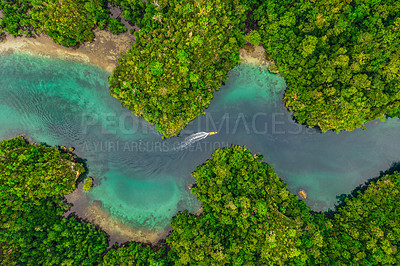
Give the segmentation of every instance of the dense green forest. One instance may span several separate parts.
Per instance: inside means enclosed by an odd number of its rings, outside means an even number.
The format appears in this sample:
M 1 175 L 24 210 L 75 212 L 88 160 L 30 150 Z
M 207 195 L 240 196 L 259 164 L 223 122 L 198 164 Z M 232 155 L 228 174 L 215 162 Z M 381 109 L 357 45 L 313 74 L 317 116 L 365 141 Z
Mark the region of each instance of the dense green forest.
M 239 49 L 244 45 L 245 41 L 240 31 L 246 18 L 246 6 L 239 1 L 227 1 L 219 0 L 211 2 L 203 1 L 172 1 L 158 1 L 159 6 L 155 9 L 151 17 L 145 20 L 144 26 L 136 35 L 135 44 L 119 61 L 120 65 L 116 67 L 110 82 L 111 94 L 120 100 L 123 105 L 129 108 L 137 115 L 142 116 L 152 124 L 156 125 L 157 130 L 167 137 L 175 136 L 192 120 L 199 115 L 204 113 L 204 109 L 208 107 L 214 93 L 226 78 L 228 71 L 239 62 Z
M 0 142 L 0 256 L 2 265 L 8 264 L 17 265 L 23 264 L 38 265 L 82 264 L 88 265 L 99 261 L 103 252 L 108 245 L 106 234 L 87 223 L 82 222 L 72 217 L 68 218 L 61 217 L 65 212 L 70 206 L 63 201 L 63 196 L 72 192 L 75 188 L 76 179 L 84 172 L 83 166 L 75 161 L 72 155 L 61 151 L 55 147 L 49 147 L 39 144 L 29 144 L 21 137 Z
M 313 221 L 324 218 L 320 215 L 312 215 L 308 206 L 302 201 L 298 201 L 296 196 L 288 192 L 286 184 L 275 174 L 271 166 L 262 162 L 262 156 L 252 155 L 248 149 L 236 145 L 227 149 L 215 151 L 211 159 L 204 165 L 200 166 L 194 174 L 196 178 L 196 185 L 192 190 L 202 203 L 203 213 L 199 216 L 193 215 L 186 212 L 180 213 L 173 219 L 172 225 L 174 230 L 166 240 L 171 246 L 171 255 L 173 259 L 185 265 L 189 263 L 195 265 L 222 265 L 226 264 L 237 265 L 261 265 L 291 263 L 299 264 L 318 261 L 320 256 L 320 250 L 323 244 L 321 228 Z
M 149 246 L 144 246 L 139 243 L 131 242 L 127 245 L 123 245 L 120 247 L 116 246 L 115 248 L 109 250 L 104 257 L 100 265 L 153 265 L 166 265 L 170 264 L 166 255 L 166 249 L 160 249 L 157 253 Z
M 387 265 L 391 264 L 396 265 L 400 264 L 400 208 L 399 204 L 400 200 L 400 173 L 394 173 L 396 174 L 383 176 L 377 182 L 373 182 L 367 187 L 365 191 L 350 199 L 346 199 L 345 206 L 341 207 L 338 212 L 334 215 L 333 226 L 327 233 L 327 247 L 326 254 L 337 262 L 343 264 L 359 263 L 367 265 Z
M 398 115 L 400 108 L 400 0 L 378 1 L 363 0 L 347 1 L 303 1 L 269 0 L 254 6 L 253 18 L 258 24 L 262 42 L 270 57 L 273 58 L 289 84 L 285 96 L 286 105 L 293 111 L 298 122 L 320 127 L 324 131 L 332 129 L 339 130 L 351 130 L 362 126 L 365 122 L 388 115 Z
M 240 1 L 219 1 L 211 3 L 206 1 L 159 1 L 158 5 L 150 4 L 145 8 L 136 1 L 118 0 L 119 4 L 124 8 L 127 20 L 140 21 L 143 27 L 137 35 L 136 43 L 121 60 L 110 81 L 111 93 L 136 114 L 142 116 L 151 123 L 156 125 L 158 131 L 167 137 L 175 135 L 191 120 L 202 113 L 211 100 L 213 93 L 225 79 L 227 71 L 238 62 L 237 53 L 246 40 L 253 44 L 263 44 L 269 55 L 277 64 L 272 67 L 284 75 L 289 85 L 285 95 L 285 102 L 289 109 L 294 111 L 294 115 L 298 122 L 320 127 L 323 131 L 332 130 L 352 130 L 363 126 L 365 122 L 388 115 L 395 116 L 400 112 L 400 88 L 399 78 L 400 60 L 398 51 L 400 47 L 400 2 L 396 0 L 382 2 L 361 0 L 353 1 Z
M 107 250 L 108 240 L 105 233 L 89 224 L 72 217 L 66 218 L 61 216 L 70 207 L 62 198 L 74 189 L 76 180 L 84 171 L 83 166 L 76 162 L 73 156 L 54 147 L 49 147 L 39 144 L 29 144 L 21 137 L 0 142 L 0 213 L 0 263 L 13 265 L 22 264 L 81 264 L 86 265 L 97 263 L 104 265 L 222 265 L 226 264 L 245 265 L 288 264 L 304 265 L 313 264 L 350 264 L 355 262 L 369 265 L 400 264 L 399 240 L 400 236 L 400 173 L 385 175 L 376 182 L 372 182 L 356 196 L 347 198 L 337 212 L 328 214 L 314 213 L 301 201 L 287 190 L 287 186 L 274 172 L 273 168 L 262 161 L 262 156 L 252 155 L 248 149 L 238 146 L 217 150 L 210 159 L 193 173 L 196 183 L 192 191 L 202 203 L 202 213 L 198 215 L 190 214 L 186 211 L 177 214 L 172 221 L 173 230 L 162 247 L 157 249 L 138 243 L 128 243 Z
M 400 174 L 385 175 L 376 182 L 371 182 L 363 193 L 359 193 L 356 197 L 348 198 L 333 216 L 319 213 L 313 213 L 309 207 L 288 191 L 286 186 L 269 165 L 262 162 L 262 157 L 251 154 L 248 149 L 236 146 L 222 150 L 217 150 L 206 164 L 199 166 L 194 174 L 196 178 L 196 185 L 192 190 L 203 204 L 203 213 L 198 216 L 184 212 L 174 217 L 172 224 L 174 230 L 167 239 L 171 247 L 169 255 L 172 261 L 184 264 L 203 265 L 221 264 L 242 265 L 266 265 L 275 264 L 308 265 L 317 264 L 330 265 L 339 263 L 345 265 L 360 263 L 364 265 L 400 264 L 400 240 Z
M 76 46 L 84 42 L 89 42 L 94 39 L 94 35 L 92 31 L 95 26 L 101 29 L 107 28 L 113 33 L 118 34 L 127 30 L 119 19 L 109 17 L 109 11 L 105 6 L 107 1 L 103 0 L 43 0 L 39 1 L 31 0 L 0 0 L 0 9 L 4 15 L 0 20 L 0 30 L 3 30 L 10 35 L 18 36 L 23 35 L 30 37 L 38 33 L 45 33 L 57 43 L 68 47 L 72 46 Z
M 146 26 L 145 22 L 150 20 L 149 16 L 153 13 L 152 9 L 154 9 L 154 5 L 150 4 L 151 2 L 152 1 L 132 0 L 112 0 L 108 2 L 110 2 L 115 5 L 120 7 L 122 9 L 124 18 L 131 23 L 136 25 L 140 28 L 144 28 Z M 147 5 L 146 2 L 150 2 Z M 149 8 L 148 10 L 146 9 Z
M 61 217 L 71 206 L 65 202 L 63 197 L 75 189 L 77 180 L 85 171 L 83 165 L 77 162 L 73 155 L 55 147 L 50 147 L 40 144 L 30 144 L 21 136 L 16 138 L 0 142 L 0 265 L 90 265 L 100 262 L 105 265 L 126 265 L 131 264 L 152 265 L 159 265 L 165 261 L 165 249 L 155 252 L 148 246 L 143 248 L 141 244 L 132 243 L 117 250 L 112 249 L 104 255 L 109 244 L 107 235 L 102 231 L 89 224 L 74 217 Z
M 105 23 L 102 20 L 109 18 L 103 7 L 104 1 L 100 0 L 87 1 L 81 0 L 62 0 L 60 5 L 60 0 L 47 0 L 45 1 L 40 1 L 40 5 L 33 2 L 33 7 L 31 14 L 32 23 L 34 27 L 42 31 L 52 38 L 57 43 L 67 46 L 74 46 L 79 43 L 90 41 L 94 40 L 94 35 L 92 31 L 97 22 Z
M 172 220 L 173 229 L 161 250 L 139 243 L 126 243 L 108 250 L 108 237 L 103 231 L 77 218 L 61 216 L 71 207 L 62 198 L 76 188 L 77 177 L 84 172 L 83 166 L 75 161 L 74 156 L 55 147 L 28 143 L 21 137 L 0 142 L 0 263 L 7 265 L 76 264 L 199 265 L 223 264 L 252 265 L 277 264 L 360 264 L 373 265 L 400 264 L 400 174 L 396 172 L 371 183 L 356 196 L 350 197 L 333 213 L 314 213 L 289 190 L 270 165 L 262 162 L 262 156 L 252 155 L 248 149 L 237 146 L 215 151 L 212 158 L 194 172 L 196 183 L 192 191 L 202 203 L 203 212 L 199 215 L 181 211 Z M 212 1 L 176 0 L 143 1 L 139 0 L 113 0 L 109 3 L 121 6 L 125 19 L 141 28 L 135 35 L 135 44 L 122 57 L 110 80 L 110 92 L 137 115 L 142 116 L 166 137 L 177 135 L 192 119 L 204 113 L 216 91 L 226 79 L 228 71 L 240 61 L 238 51 L 247 43 L 264 45 L 269 57 L 277 63 L 271 70 L 278 70 L 287 80 L 285 103 L 299 122 L 327 130 L 352 130 L 373 119 L 400 115 L 400 85 L 399 80 L 400 58 L 400 1 L 360 0 L 300 1 L 274 0 L 262 1 L 216 0 Z M 117 34 L 126 30 L 119 19 L 111 18 L 105 0 L 0 0 L 0 35 L 29 36 L 44 33 L 61 45 L 75 47 L 94 38 L 93 29 L 97 27 Z M 88 179 L 87 190 L 93 180 Z

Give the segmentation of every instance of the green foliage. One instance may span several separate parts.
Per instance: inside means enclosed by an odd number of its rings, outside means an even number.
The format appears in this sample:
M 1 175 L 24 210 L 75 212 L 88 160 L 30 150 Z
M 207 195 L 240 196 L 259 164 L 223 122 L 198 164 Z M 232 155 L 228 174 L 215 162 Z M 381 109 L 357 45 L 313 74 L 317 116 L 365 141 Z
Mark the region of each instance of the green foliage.
M 254 30 L 250 32 L 246 37 L 247 41 L 251 44 L 254 45 L 258 45 L 260 44 L 262 39 L 261 38 L 260 33 L 259 35 L 258 31 Z
M 88 1 L 82 0 L 44 0 L 46 1 L 35 2 L 32 14 L 32 18 L 35 22 L 35 26 L 40 29 L 54 40 L 55 42 L 65 46 L 75 46 L 80 43 L 94 40 L 94 35 L 92 31 L 97 22 L 96 12 L 104 12 L 103 6 L 104 4 L 103 0 L 92 0 Z
M 172 225 L 174 230 L 166 240 L 171 246 L 171 257 L 179 263 L 185 264 L 216 265 L 231 264 L 260 265 L 293 263 L 300 264 L 313 262 L 318 255 L 323 244 L 322 234 L 313 219 L 320 217 L 311 215 L 309 208 L 292 194 L 287 191 L 287 186 L 276 175 L 271 166 L 262 162 L 262 157 L 252 154 L 244 147 L 235 146 L 226 149 L 215 151 L 211 159 L 197 169 L 194 174 L 197 184 L 192 190 L 203 203 L 203 212 L 200 216 L 192 215 L 187 212 L 179 213 L 173 220 Z
M 352 130 L 362 126 L 365 122 L 382 117 L 386 114 L 398 115 L 400 107 L 400 60 L 399 56 L 400 42 L 400 5 L 398 0 L 380 1 L 359 0 L 351 1 L 322 0 L 312 1 L 268 0 L 255 4 L 252 19 L 257 20 L 262 41 L 269 55 L 273 58 L 289 84 L 285 94 L 286 105 L 293 111 L 298 122 L 320 127 L 324 132 L 331 129 L 340 130 Z
M 72 217 L 68 218 L 61 217 L 69 207 L 63 200 L 62 196 L 70 193 L 75 187 L 75 181 L 78 175 L 84 171 L 82 165 L 74 162 L 70 154 L 60 152 L 57 148 L 36 144 L 28 144 L 21 136 L 0 142 L 0 265 L 66 265 L 78 264 L 89 265 L 99 261 L 108 244 L 106 234 L 96 229 L 89 224 L 81 222 Z
M 76 170 L 83 172 L 83 167 L 75 163 L 72 156 L 55 148 L 37 144 L 29 144 L 21 137 L 0 142 L 0 261 L 2 265 L 90 265 L 98 263 L 105 265 L 224 265 L 260 265 L 283 264 L 295 265 L 332 264 L 346 265 L 350 264 L 383 265 L 400 263 L 399 241 L 400 237 L 400 174 L 396 172 L 369 184 L 365 191 L 352 198 L 348 197 L 331 219 L 322 214 L 312 213 L 308 207 L 287 190 L 287 186 L 274 172 L 271 166 L 262 162 L 262 156 L 252 155 L 248 149 L 237 146 L 215 151 L 212 157 L 193 174 L 197 182 L 192 190 L 203 203 L 201 215 L 190 214 L 186 211 L 179 213 L 173 218 L 172 225 L 174 229 L 166 240 L 170 247 L 169 253 L 165 248 L 155 251 L 150 247 L 135 242 L 110 250 L 101 258 L 108 244 L 105 233 L 72 217 L 61 217 L 70 206 L 63 201 L 62 196 L 71 192 L 75 185 Z
M 31 201 L 27 201 L 22 204 L 22 209 L 17 211 L 1 206 L 0 235 L 0 261 L 6 262 L 14 264 L 47 265 L 80 264 L 89 265 L 100 260 L 102 254 L 108 245 L 107 241 L 107 237 L 105 233 L 96 229 L 89 224 L 81 222 L 72 217 L 68 219 L 60 216 L 70 207 L 61 201 L 61 197 Z
M 146 26 L 139 31 L 136 37 L 135 45 L 121 58 L 110 80 L 110 88 L 111 94 L 120 100 L 123 105 L 129 108 L 137 115 L 142 116 L 152 124 L 156 125 L 158 131 L 167 137 L 174 136 L 194 118 L 204 113 L 204 109 L 207 108 L 213 96 L 213 92 L 218 89 L 226 78 L 227 73 L 239 60 L 238 49 L 245 44 L 244 37 L 240 31 L 241 23 L 245 20 L 246 7 L 238 1 L 229 1 L 219 0 L 211 2 L 189 1 L 158 1 L 159 6 L 150 3 L 146 9 L 151 11 L 151 17 L 144 18 Z
M 400 112 L 399 74 L 400 62 L 398 50 L 400 45 L 400 7 L 397 0 L 390 0 L 385 2 L 364 0 L 346 1 L 308 1 L 270 0 L 259 1 L 217 0 L 213 2 L 201 1 L 150 1 L 146 4 L 141 0 L 113 0 L 112 3 L 121 6 L 125 19 L 141 27 L 136 44 L 121 61 L 111 80 L 111 93 L 136 114 L 143 116 L 167 137 L 175 135 L 191 120 L 205 111 L 214 92 L 225 79 L 227 71 L 238 62 L 238 50 L 246 40 L 253 44 L 263 43 L 270 57 L 275 60 L 279 69 L 285 76 L 289 85 L 285 95 L 285 102 L 300 123 L 306 123 L 311 126 L 318 126 L 323 130 L 350 130 L 362 126 L 365 122 L 388 115 L 397 117 Z M 96 26 L 118 34 L 126 30 L 119 20 L 110 18 L 104 0 L 0 0 L 0 8 L 4 16 L 0 21 L 0 33 L 4 30 L 11 35 L 31 35 L 38 31 L 46 33 L 58 43 L 67 46 L 75 46 L 82 42 L 91 41 L 94 36 L 91 30 Z M 187 55 L 184 61 L 178 59 L 178 51 L 184 51 Z M 242 34 L 245 25 L 250 32 L 245 38 Z
M 117 35 L 122 33 L 128 30 L 126 28 L 123 24 L 119 19 L 115 18 L 110 18 L 109 21 L 109 28 L 108 28 L 111 33 L 117 34 Z
M 12 198 L 14 200 L 10 204 L 15 206 L 20 199 L 24 201 L 28 200 L 31 201 L 38 199 L 68 194 L 72 192 L 75 187 L 75 181 L 80 173 L 84 172 L 82 165 L 73 163 L 71 155 L 66 153 L 62 153 L 55 147 L 48 147 L 38 144 L 29 144 L 21 137 L 16 138 L 0 142 L 0 201 L 6 204 L 8 199 Z
M 400 252 L 399 248 L 400 244 L 400 174 L 396 173 L 392 175 L 387 175 L 381 178 L 376 182 L 369 184 L 365 192 L 352 199 L 346 199 L 346 206 L 339 209 L 334 218 L 333 223 L 333 227 L 326 233 L 327 237 L 328 247 L 326 251 L 329 257 L 334 261 L 343 265 L 355 263 L 366 265 L 398 265 L 400 262 Z
M 25 0 L 0 0 L 0 9 L 4 17 L 0 19 L 0 31 L 4 30 L 10 35 L 14 35 L 14 36 L 26 34 L 28 36 L 30 36 L 32 31 L 31 18 L 29 11 L 33 5 L 29 1 Z
M 356 263 L 364 265 L 398 265 L 400 261 L 399 241 L 400 237 L 400 174 L 386 175 L 376 182 L 369 184 L 364 193 L 359 193 L 357 197 L 346 199 L 346 205 L 341 207 L 335 214 L 333 220 L 322 214 L 311 213 L 309 208 L 286 189 L 286 185 L 275 174 L 272 167 L 262 162 L 261 157 L 252 154 L 245 148 L 236 146 L 229 148 L 215 151 L 211 159 L 197 169 L 194 174 L 197 184 L 192 190 L 203 203 L 203 213 L 197 216 L 190 214 L 186 211 L 178 214 L 172 221 L 173 231 L 167 239 L 171 247 L 169 254 L 170 260 L 180 265 L 243 265 L 269 265 L 273 264 L 292 265 L 350 265 Z
M 29 37 L 33 36 L 36 32 L 42 32 L 47 34 L 57 43 L 68 47 L 79 45 L 80 43 L 93 41 L 94 36 L 92 29 L 97 25 L 100 29 L 104 29 L 108 26 L 111 33 L 119 34 L 126 31 L 126 29 L 119 19 L 110 18 L 109 11 L 105 6 L 105 0 L 14 0 L 10 1 L 6 0 L 0 0 L 0 9 L 4 16 L 0 21 L 0 34 L 4 30 L 11 35 L 24 35 Z
M 102 261 L 100 265 L 143 265 L 158 266 L 167 265 L 166 254 L 165 248 L 156 252 L 149 246 L 142 247 L 144 246 L 141 244 L 132 242 L 127 245 L 122 246 L 117 249 L 112 249 L 107 252 Z
M 138 27 L 142 28 L 146 27 L 146 24 L 142 22 L 144 19 L 146 11 L 146 5 L 145 1 L 139 0 L 113 0 L 109 2 L 111 2 L 121 7 L 123 11 L 123 15 L 125 19 L 133 24 L 136 24 Z M 147 12 L 150 13 L 152 12 Z
M 85 182 L 83 188 L 84 191 L 88 191 L 92 189 L 93 183 L 93 178 L 91 177 L 87 177 L 85 180 Z

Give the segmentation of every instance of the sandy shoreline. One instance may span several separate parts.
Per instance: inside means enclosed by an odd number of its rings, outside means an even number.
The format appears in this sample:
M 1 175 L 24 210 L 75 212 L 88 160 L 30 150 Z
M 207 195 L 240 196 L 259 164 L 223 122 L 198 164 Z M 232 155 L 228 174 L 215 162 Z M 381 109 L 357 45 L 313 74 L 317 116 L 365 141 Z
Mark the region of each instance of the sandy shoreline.
M 54 43 L 52 39 L 45 35 L 40 36 L 35 38 L 17 37 L 8 36 L 4 41 L 0 41 L 0 54 L 5 54 L 17 52 L 22 53 L 27 53 L 31 55 L 46 56 L 58 59 L 67 59 L 97 65 L 105 71 L 111 73 L 117 64 L 121 54 L 127 51 L 131 45 L 131 42 L 134 41 L 134 36 L 128 33 L 118 35 L 114 35 L 107 31 L 95 30 L 95 38 L 93 42 L 83 44 L 77 49 L 65 47 Z
M 118 63 L 121 53 L 125 53 L 130 47 L 134 40 L 134 36 L 128 33 L 117 35 L 111 34 L 109 31 L 95 30 L 95 38 L 93 42 L 83 44 L 77 49 L 65 47 L 54 43 L 52 39 L 45 35 L 39 36 L 35 38 L 17 37 L 9 36 L 4 40 L 0 42 L 0 54 L 6 54 L 16 52 L 23 53 L 27 53 L 31 55 L 46 56 L 58 59 L 67 59 L 97 65 L 105 71 L 111 73 Z M 239 51 L 242 63 L 247 64 L 267 66 L 274 64 L 272 61 L 268 60 L 265 50 L 262 46 L 257 46 L 247 45 Z
M 239 50 L 241 60 L 243 61 L 241 63 L 253 65 L 258 66 L 268 66 L 276 64 L 272 61 L 273 60 L 268 59 L 266 51 L 263 46 L 259 45 L 254 46 L 249 44 L 245 44 L 247 45 L 243 48 Z
M 70 194 L 65 196 L 68 203 L 72 204 L 72 208 L 64 214 L 64 218 L 72 214 L 99 227 L 109 235 L 109 248 L 116 242 L 120 244 L 125 243 L 130 241 L 134 241 L 156 245 L 161 239 L 165 239 L 172 227 L 165 228 L 164 230 L 152 230 L 140 229 L 125 223 L 119 219 L 110 215 L 106 210 L 104 210 L 100 201 L 91 202 L 86 192 L 83 191 L 83 183 L 79 183 L 76 189 Z

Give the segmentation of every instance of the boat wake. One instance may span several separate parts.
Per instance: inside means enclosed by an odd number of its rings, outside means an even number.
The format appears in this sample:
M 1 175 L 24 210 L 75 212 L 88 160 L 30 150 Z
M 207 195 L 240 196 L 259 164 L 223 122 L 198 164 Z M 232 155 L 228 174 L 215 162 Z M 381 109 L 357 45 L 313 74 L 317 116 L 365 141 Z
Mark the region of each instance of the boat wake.
M 187 137 L 178 145 L 173 149 L 176 150 L 182 150 L 188 147 L 194 143 L 204 139 L 210 135 L 215 134 L 217 133 L 213 132 L 209 132 L 211 133 L 205 132 L 198 132 Z

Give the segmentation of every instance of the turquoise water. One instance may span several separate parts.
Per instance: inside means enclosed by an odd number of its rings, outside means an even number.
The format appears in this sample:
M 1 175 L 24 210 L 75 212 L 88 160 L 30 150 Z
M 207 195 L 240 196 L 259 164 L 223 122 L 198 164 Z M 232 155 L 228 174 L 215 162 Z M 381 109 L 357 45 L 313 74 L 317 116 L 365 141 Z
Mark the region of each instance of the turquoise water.
M 383 123 L 375 121 L 368 123 L 365 130 L 358 130 L 336 134 L 332 132 L 324 133 L 296 124 L 282 102 L 285 83 L 282 77 L 269 73 L 264 69 L 245 65 L 240 65 L 230 72 L 229 79 L 215 95 L 205 115 L 194 120 L 176 137 L 165 140 L 146 121 L 131 114 L 129 110 L 122 108 L 117 100 L 108 95 L 107 74 L 93 66 L 67 61 L 13 54 L 0 57 L 0 138 L 4 139 L 23 134 L 37 142 L 74 147 L 77 155 L 86 160 L 90 176 L 95 177 L 95 187 L 88 194 L 89 203 L 101 201 L 102 208 L 110 215 L 123 221 L 128 225 L 145 230 L 161 230 L 169 225 L 171 218 L 177 211 L 187 209 L 194 212 L 200 207 L 199 203 L 187 187 L 195 181 L 190 173 L 207 160 L 215 149 L 233 144 L 246 145 L 252 152 L 265 155 L 265 161 L 274 166 L 276 171 L 289 185 L 289 190 L 296 194 L 299 189 L 304 189 L 308 195 L 306 203 L 316 211 L 333 208 L 338 194 L 351 192 L 355 187 L 387 169 L 400 158 L 400 124 L 398 119 L 390 119 Z M 177 149 L 191 134 L 202 132 L 216 131 L 220 133 L 196 142 L 184 149 Z M 77 203 L 75 207 L 79 214 L 79 207 Z

